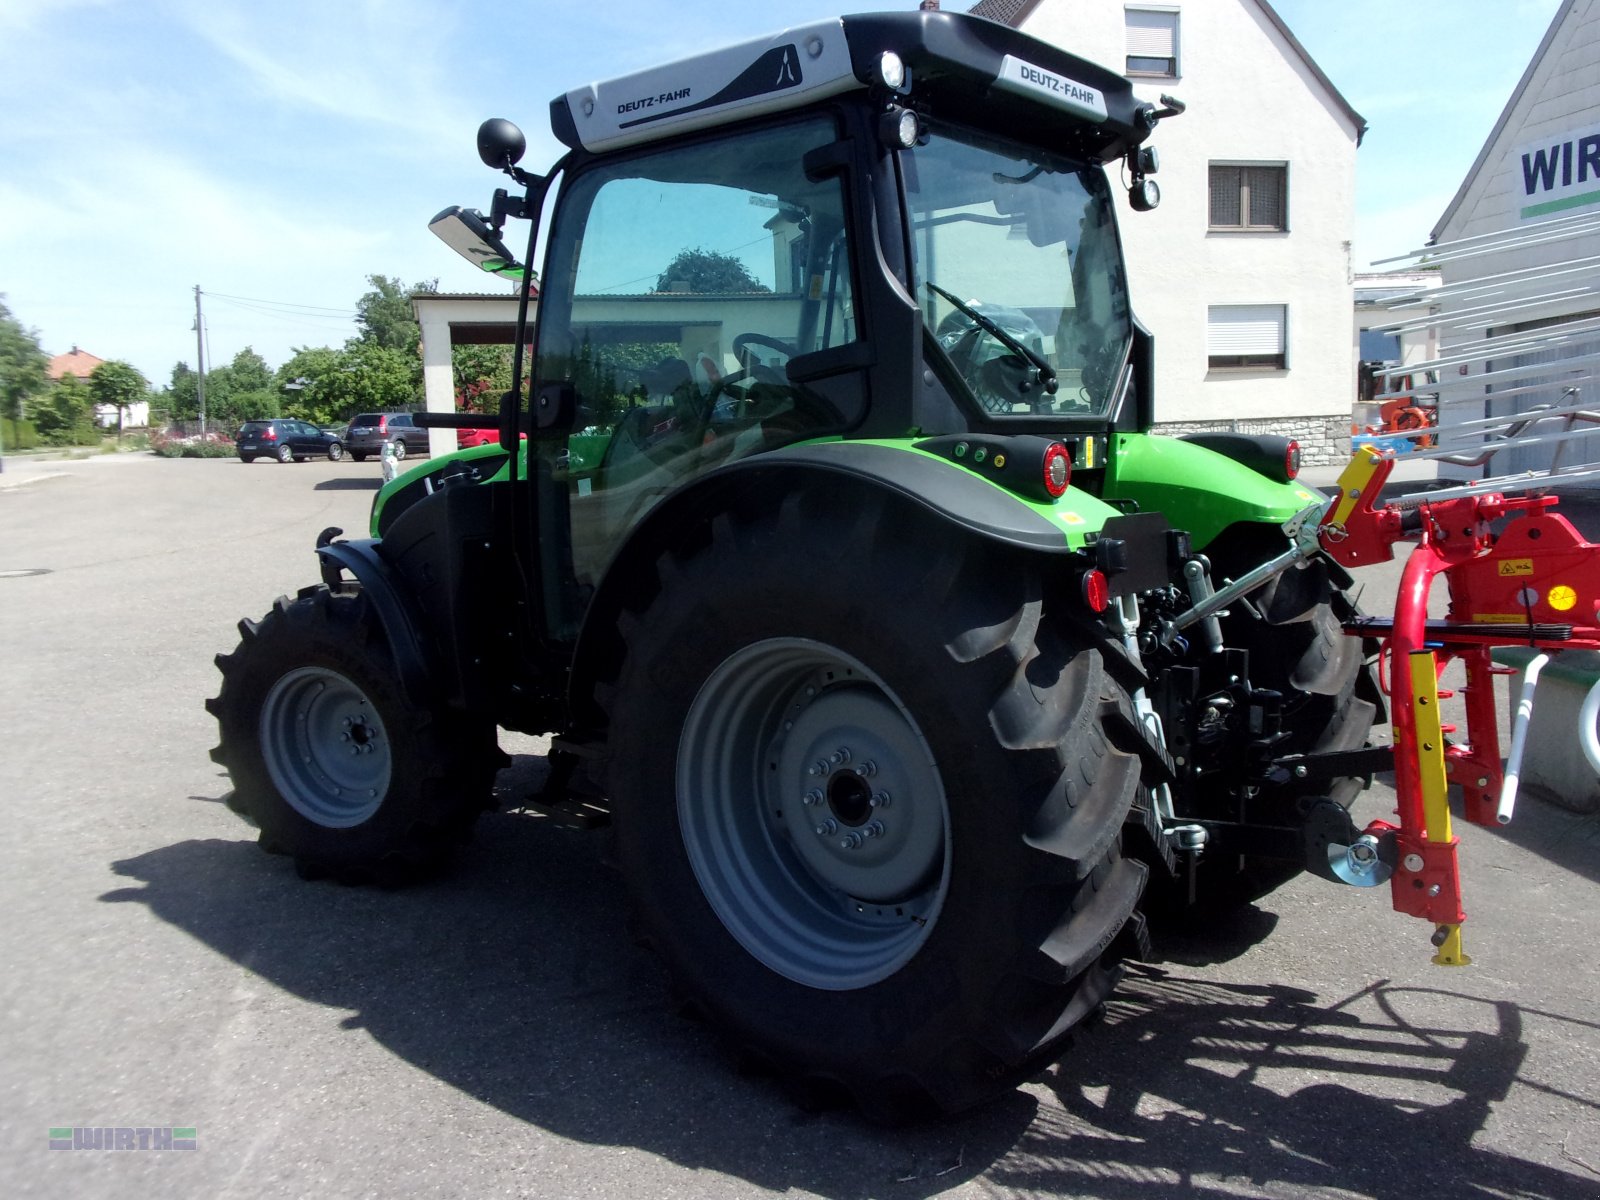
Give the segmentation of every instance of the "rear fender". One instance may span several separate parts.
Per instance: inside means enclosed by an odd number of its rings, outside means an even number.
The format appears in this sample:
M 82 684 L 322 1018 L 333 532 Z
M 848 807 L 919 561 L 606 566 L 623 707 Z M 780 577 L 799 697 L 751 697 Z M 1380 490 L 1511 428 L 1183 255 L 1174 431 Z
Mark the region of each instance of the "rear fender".
M 912 503 L 932 518 L 975 536 L 1026 552 L 1058 557 L 1063 570 L 1082 572 L 1097 564 L 1096 541 L 1119 544 L 1118 566 L 1109 572 L 1113 596 L 1166 582 L 1166 523 L 1157 514 L 1124 515 L 1086 493 L 1072 490 L 1053 504 L 1029 500 L 1003 488 L 971 470 L 912 447 L 910 442 L 838 441 L 793 446 L 736 462 L 695 480 L 661 501 L 636 527 L 618 551 L 592 599 L 574 651 L 568 703 L 578 724 L 596 727 L 604 719 L 592 698 L 595 684 L 613 677 L 621 661 L 617 625 L 628 599 L 647 593 L 654 564 L 666 553 L 695 543 L 720 513 L 772 504 L 803 489 L 852 487 L 887 492 Z M 1099 626 L 1086 607 L 1082 615 L 1086 626 Z

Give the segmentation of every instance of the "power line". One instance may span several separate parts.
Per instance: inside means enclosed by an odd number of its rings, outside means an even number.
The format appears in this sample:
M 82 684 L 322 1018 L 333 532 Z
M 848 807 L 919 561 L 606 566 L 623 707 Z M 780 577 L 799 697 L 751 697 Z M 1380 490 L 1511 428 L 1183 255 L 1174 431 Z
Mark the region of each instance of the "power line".
M 205 295 L 215 298 L 278 308 L 305 310 L 352 317 L 357 314 L 357 310 L 304 304 L 296 302 L 279 301 L 214 292 L 206 292 Z

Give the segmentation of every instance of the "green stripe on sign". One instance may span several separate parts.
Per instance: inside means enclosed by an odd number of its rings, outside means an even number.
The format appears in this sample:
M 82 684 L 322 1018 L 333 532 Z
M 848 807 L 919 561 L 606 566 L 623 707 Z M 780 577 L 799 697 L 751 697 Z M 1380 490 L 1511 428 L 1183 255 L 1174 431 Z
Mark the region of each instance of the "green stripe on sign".
M 70 1128 L 50 1128 L 49 1133 L 49 1139 L 71 1139 L 74 1131 Z
M 174 1138 L 192 1139 L 196 1138 L 196 1128 L 175 1128 L 171 1131 Z
M 1545 215 L 1551 213 L 1600 203 L 1600 191 L 1585 193 L 1522 208 L 1520 212 L 1523 218 Z

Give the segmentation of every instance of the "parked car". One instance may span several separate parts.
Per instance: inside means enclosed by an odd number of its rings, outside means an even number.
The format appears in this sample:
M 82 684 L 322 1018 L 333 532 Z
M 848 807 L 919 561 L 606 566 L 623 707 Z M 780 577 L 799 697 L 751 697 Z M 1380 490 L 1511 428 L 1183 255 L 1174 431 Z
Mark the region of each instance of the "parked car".
M 345 443 L 339 435 L 328 433 L 306 422 L 283 418 L 245 421 L 235 438 L 238 454 L 242 462 L 249 463 L 260 457 L 272 457 L 281 462 L 302 461 L 311 456 L 325 456 L 332 461 L 340 461 L 345 451 Z
M 393 444 L 395 458 L 404 458 L 409 454 L 429 454 L 429 434 L 427 430 L 416 426 L 411 413 L 363 413 L 352 419 L 345 432 L 345 443 L 352 457 L 361 462 L 368 456 L 380 454 L 385 443 Z
M 462 429 L 457 431 L 458 449 L 465 449 L 487 444 L 499 444 L 499 430 L 492 429 Z

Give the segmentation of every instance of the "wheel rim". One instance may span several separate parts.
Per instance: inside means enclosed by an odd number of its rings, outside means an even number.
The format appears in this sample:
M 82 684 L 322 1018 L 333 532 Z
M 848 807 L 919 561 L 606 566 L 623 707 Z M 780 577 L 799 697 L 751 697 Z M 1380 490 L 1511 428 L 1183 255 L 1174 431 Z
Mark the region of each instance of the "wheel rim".
M 378 811 L 389 786 L 392 754 L 381 718 L 372 702 L 345 676 L 321 667 L 302 667 L 283 676 L 271 687 L 263 706 L 260 721 L 260 741 L 267 770 L 283 799 L 302 816 L 326 828 L 349 828 L 367 820 Z
M 280 462 L 287 463 L 291 461 L 293 456 L 292 448 L 286 446 L 281 446 L 277 453 L 277 457 Z
M 393 457 L 397 460 L 404 459 L 407 453 L 405 445 L 403 441 L 396 441 L 393 445 Z
M 728 931 L 763 965 L 803 985 L 834 991 L 864 987 L 887 977 L 911 958 L 931 934 L 949 882 L 948 802 L 930 749 L 907 710 L 880 679 L 855 658 L 819 642 L 776 638 L 745 647 L 725 661 L 705 683 L 685 719 L 677 761 L 677 810 L 685 849 L 702 891 Z
M 328 450 L 328 456 L 331 461 L 339 461 L 343 455 L 343 447 L 337 443 L 332 443 Z

